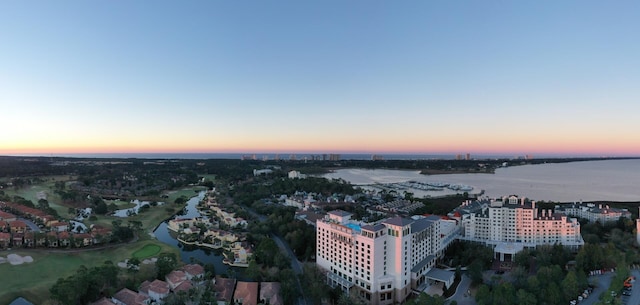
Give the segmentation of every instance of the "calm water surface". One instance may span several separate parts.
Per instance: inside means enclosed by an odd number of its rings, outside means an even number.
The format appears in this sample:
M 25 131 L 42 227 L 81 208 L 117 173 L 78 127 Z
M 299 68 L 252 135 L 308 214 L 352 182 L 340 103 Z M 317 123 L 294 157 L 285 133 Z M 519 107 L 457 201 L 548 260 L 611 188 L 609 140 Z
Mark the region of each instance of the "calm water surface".
M 559 201 L 563 202 L 604 200 L 613 201 L 640 201 L 640 160 L 604 160 L 550 164 L 515 166 L 497 169 L 495 174 L 458 174 L 425 176 L 416 171 L 388 170 L 343 169 L 323 176 L 327 178 L 341 178 L 356 185 L 364 185 L 378 183 L 402 182 L 410 180 L 426 182 L 440 182 L 471 185 L 475 188 L 484 190 L 486 196 L 493 197 L 514 194 L 527 197 L 536 200 Z

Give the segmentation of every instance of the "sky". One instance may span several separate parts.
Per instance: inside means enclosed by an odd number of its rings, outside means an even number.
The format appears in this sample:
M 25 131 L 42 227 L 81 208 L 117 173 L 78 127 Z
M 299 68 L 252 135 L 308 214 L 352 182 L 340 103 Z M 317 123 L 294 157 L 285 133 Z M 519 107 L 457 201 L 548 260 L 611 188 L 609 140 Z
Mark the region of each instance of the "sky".
M 640 156 L 640 1 L 343 1 L 62 1 L 0 1 L 0 154 L 127 153 L 229 153 L 437 153 Z

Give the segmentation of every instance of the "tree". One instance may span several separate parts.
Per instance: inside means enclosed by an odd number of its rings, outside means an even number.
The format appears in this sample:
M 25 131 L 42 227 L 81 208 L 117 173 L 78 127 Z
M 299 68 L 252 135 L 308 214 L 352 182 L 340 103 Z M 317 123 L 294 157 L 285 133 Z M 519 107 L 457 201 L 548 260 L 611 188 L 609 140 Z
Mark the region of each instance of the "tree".
M 519 289 L 516 294 L 516 296 L 517 304 L 522 305 L 536 305 L 537 303 L 536 297 L 533 293 L 529 293 L 523 289 Z
M 570 300 L 574 298 L 581 292 L 581 288 L 578 281 L 575 271 L 571 270 L 567 274 L 564 279 L 561 283 L 562 290 L 566 301 Z
M 156 279 L 164 280 L 167 274 L 174 270 L 177 266 L 178 261 L 175 253 L 160 252 L 156 265 Z
M 483 264 L 480 259 L 476 259 L 468 266 L 468 270 L 469 276 L 473 283 L 476 284 L 480 284 L 483 282 L 483 278 L 482 273 Z

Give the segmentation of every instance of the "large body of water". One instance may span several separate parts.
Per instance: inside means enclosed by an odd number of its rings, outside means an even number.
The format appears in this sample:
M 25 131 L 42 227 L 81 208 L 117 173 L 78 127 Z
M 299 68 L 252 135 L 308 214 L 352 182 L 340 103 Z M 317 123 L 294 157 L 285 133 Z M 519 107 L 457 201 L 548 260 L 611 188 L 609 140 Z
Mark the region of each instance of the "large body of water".
M 229 272 L 229 269 L 231 269 L 236 278 L 243 279 L 243 268 L 231 267 L 222 262 L 224 258 L 222 254 L 222 250 L 214 250 L 181 244 L 172 234 L 167 227 L 167 222 L 163 222 L 158 226 L 154 232 L 156 238 L 165 243 L 180 249 L 181 260 L 186 263 L 190 263 L 192 258 L 204 264 L 212 263 L 215 267 L 216 274 L 224 274 Z M 192 218 L 201 216 L 196 207 L 199 202 L 204 198 L 205 192 L 200 192 L 197 196 L 193 197 L 187 201 L 186 212 L 184 215 L 177 216 L 176 218 Z
M 370 184 L 400 182 L 412 180 L 423 182 L 440 182 L 471 185 L 475 188 L 484 190 L 486 196 L 497 197 L 514 194 L 536 200 L 567 202 L 580 201 L 640 201 L 640 160 L 608 160 L 516 166 L 496 169 L 495 174 L 474 174 L 422 175 L 417 171 L 387 170 L 341 169 L 323 176 L 327 178 L 341 178 L 356 185 L 366 185 Z

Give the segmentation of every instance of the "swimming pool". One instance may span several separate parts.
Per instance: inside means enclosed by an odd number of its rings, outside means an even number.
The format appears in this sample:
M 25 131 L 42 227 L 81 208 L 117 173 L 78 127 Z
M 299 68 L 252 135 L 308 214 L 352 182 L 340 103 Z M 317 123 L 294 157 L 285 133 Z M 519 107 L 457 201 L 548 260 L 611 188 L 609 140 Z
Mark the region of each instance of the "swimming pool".
M 359 225 L 351 223 L 347 224 L 346 226 L 350 228 L 358 233 L 362 232 L 361 231 L 361 227 Z

